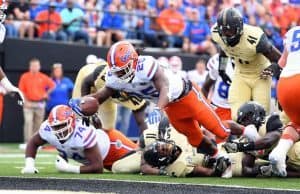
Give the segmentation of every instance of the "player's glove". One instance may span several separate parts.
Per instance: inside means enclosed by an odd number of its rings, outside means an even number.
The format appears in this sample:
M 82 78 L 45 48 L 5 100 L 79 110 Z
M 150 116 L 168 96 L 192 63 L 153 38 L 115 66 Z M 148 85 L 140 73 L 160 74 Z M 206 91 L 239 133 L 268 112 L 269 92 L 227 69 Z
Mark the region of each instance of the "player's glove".
M 38 169 L 36 168 L 35 167 L 35 162 L 34 158 L 28 157 L 25 160 L 25 166 L 21 171 L 22 174 L 34 174 L 39 173 Z
M 219 70 L 219 74 L 221 77 L 223 81 L 224 82 L 229 85 L 232 83 L 231 79 L 230 78 L 226 73 L 224 70 Z
M 160 109 L 158 108 L 154 108 L 154 110 L 148 114 L 147 121 L 150 125 L 154 125 L 159 123 L 160 122 L 162 117 L 162 113 Z
M 230 158 L 220 157 L 218 158 L 217 158 L 214 169 L 214 173 L 216 176 L 220 176 L 224 177 L 223 176 L 225 172 L 226 171 L 231 167 L 231 163 L 229 159 Z
M 55 166 L 58 171 L 62 172 L 75 173 L 79 174 L 80 172 L 80 166 L 77 166 L 69 164 L 65 159 L 58 155 L 55 162 Z
M 265 176 L 269 177 L 273 175 L 272 172 L 272 166 L 271 165 L 268 165 L 264 166 L 259 166 L 259 170 L 258 168 L 260 174 L 263 176 Z
M 255 147 L 254 142 L 241 143 L 237 142 L 226 142 L 223 146 L 228 153 L 244 152 L 249 151 L 253 151 Z
M 261 73 L 260 77 L 263 79 L 267 79 L 268 77 L 272 77 L 274 75 L 275 78 L 278 79 L 279 79 L 280 74 L 282 69 L 281 69 L 279 65 L 275 63 L 273 63 L 273 64 L 264 69 Z
M 71 98 L 68 103 L 69 105 L 75 113 L 82 117 L 84 117 L 84 113 L 83 115 L 80 105 L 81 103 L 81 99 L 79 98 Z
M 11 83 L 5 76 L 1 81 L 2 86 L 4 87 L 6 91 L 14 96 L 16 96 L 18 101 L 18 104 L 22 106 L 24 103 L 25 99 L 23 93 L 19 90 L 20 89 L 11 84 Z

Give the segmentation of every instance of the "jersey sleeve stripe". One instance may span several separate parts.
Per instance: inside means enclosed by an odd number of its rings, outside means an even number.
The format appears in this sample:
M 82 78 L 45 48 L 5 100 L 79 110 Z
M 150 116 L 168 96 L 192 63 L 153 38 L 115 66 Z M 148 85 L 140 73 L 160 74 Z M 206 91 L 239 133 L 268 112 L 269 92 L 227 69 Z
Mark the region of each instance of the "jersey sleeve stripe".
M 87 143 L 85 142 L 89 141 L 89 139 L 92 138 L 90 137 L 95 135 L 94 130 L 91 130 L 87 137 L 84 139 L 84 143 Z
M 157 64 L 154 60 L 152 64 L 152 65 L 147 75 L 147 77 L 151 78 L 153 77 L 152 73 L 153 75 L 156 71 L 158 65 Z
M 94 134 L 94 135 L 91 139 L 91 140 L 84 144 L 85 149 L 86 148 L 89 148 L 95 145 L 96 139 L 96 134 Z

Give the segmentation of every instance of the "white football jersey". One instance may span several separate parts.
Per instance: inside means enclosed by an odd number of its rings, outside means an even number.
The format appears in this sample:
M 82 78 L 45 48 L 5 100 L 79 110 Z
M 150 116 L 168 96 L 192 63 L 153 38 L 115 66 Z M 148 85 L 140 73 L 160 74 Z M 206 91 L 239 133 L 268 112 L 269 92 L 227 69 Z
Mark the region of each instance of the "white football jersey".
M 292 28 L 286 33 L 284 42 L 285 44 L 285 48 L 287 49 L 288 53 L 288 55 L 286 65 L 283 69 L 281 73 L 280 77 L 287 77 L 295 75 L 300 73 L 300 30 L 300 26 L 297 26 Z
M 207 64 L 207 67 L 209 71 L 209 75 L 210 79 L 215 80 L 216 80 L 212 97 L 211 99 L 212 103 L 219 107 L 226 108 L 230 108 L 230 106 L 228 102 L 228 97 L 229 85 L 226 84 L 219 75 L 218 69 L 219 67 L 219 54 L 217 54 L 212 57 L 209 60 Z M 229 58 L 226 68 L 226 74 L 231 78 L 232 78 L 233 72 L 233 67 L 231 63 L 231 61 Z
M 1 23 L 0 24 L 0 43 L 3 43 L 6 33 L 6 29 L 4 25 Z
M 118 90 L 125 91 L 129 93 L 132 93 L 150 101 L 157 103 L 159 95 L 159 93 L 155 87 L 152 79 L 159 68 L 159 64 L 156 59 L 151 56 L 139 56 L 137 64 L 135 71 L 135 75 L 132 81 L 128 83 L 123 81 L 110 71 L 107 71 L 106 78 L 106 86 L 113 89 Z M 173 74 L 170 70 L 166 69 L 162 69 L 168 80 L 169 85 L 169 89 L 168 96 L 170 101 L 177 99 L 183 91 L 183 81 L 182 77 Z
M 47 120 L 43 122 L 39 130 L 39 134 L 43 140 L 47 141 L 47 142 L 55 147 L 60 153 L 64 158 L 74 159 L 74 160 L 83 164 L 87 164 L 88 162 L 85 157 L 84 150 L 92 147 L 97 144 L 99 148 L 103 161 L 107 155 L 109 151 L 110 145 L 110 140 L 107 134 L 102 130 L 98 129 L 96 130 L 93 126 L 89 126 L 83 125 L 81 119 L 76 119 L 75 128 L 72 134 L 67 141 L 62 144 L 53 133 L 51 128 Z

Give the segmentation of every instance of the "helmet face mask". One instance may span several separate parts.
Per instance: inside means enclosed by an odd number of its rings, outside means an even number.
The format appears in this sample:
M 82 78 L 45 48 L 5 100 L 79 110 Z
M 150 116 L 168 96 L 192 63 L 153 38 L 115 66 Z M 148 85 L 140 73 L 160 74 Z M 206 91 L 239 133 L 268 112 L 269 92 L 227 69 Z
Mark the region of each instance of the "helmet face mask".
M 3 23 L 4 22 L 6 18 L 6 14 L 7 6 L 5 2 L 6 1 L 2 1 L 0 0 L 2 3 L 0 6 L 0 22 Z
M 217 24 L 218 32 L 225 44 L 230 46 L 232 47 L 239 43 L 241 35 L 242 35 L 243 31 L 243 19 L 239 11 L 233 8 L 229 8 L 222 11 L 218 16 L 217 20 Z
M 107 57 L 107 61 L 109 66 L 110 72 L 117 76 L 122 82 L 130 82 L 134 77 L 135 68 L 137 63 L 138 58 L 138 54 L 132 44 L 126 41 L 121 41 L 112 45 L 108 52 Z
M 52 130 L 52 133 L 56 136 L 59 141 L 66 141 L 73 133 L 75 125 L 75 115 L 73 111 L 68 106 L 62 105 L 58 105 L 53 108 L 50 113 L 48 119 L 49 124 Z
M 176 155 L 177 147 L 173 141 L 172 141 L 159 140 L 151 144 L 145 149 L 144 154 L 144 158 L 147 163 L 155 167 L 161 167 L 166 166 L 170 164 L 177 158 Z

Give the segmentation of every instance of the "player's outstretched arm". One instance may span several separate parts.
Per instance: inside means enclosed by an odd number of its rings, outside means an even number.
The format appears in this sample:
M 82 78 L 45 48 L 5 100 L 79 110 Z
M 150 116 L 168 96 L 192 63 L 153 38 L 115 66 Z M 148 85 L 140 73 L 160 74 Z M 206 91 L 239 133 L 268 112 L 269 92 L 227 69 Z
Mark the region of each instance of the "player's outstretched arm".
M 90 90 L 93 85 L 94 87 L 94 76 L 92 72 L 91 75 L 90 73 L 87 77 L 86 76 L 83 80 L 81 87 L 81 95 L 83 96 L 87 95 L 91 93 L 91 90 Z
M 140 172 L 141 170 L 141 174 L 146 175 L 165 175 L 167 174 L 165 170 L 153 167 L 146 162 L 142 153 Z
M 146 130 L 148 128 L 146 123 L 145 120 L 146 116 L 145 115 L 145 110 L 147 106 L 147 104 L 144 105 L 146 106 L 144 106 L 139 109 L 135 111 L 133 111 L 133 114 L 137 124 L 140 130 L 140 134 L 142 134 L 144 130 Z
M 89 162 L 89 164 L 87 165 L 82 166 L 69 164 L 65 159 L 60 156 L 57 156 L 57 158 L 55 162 L 56 169 L 61 172 L 72 173 L 78 173 L 76 174 L 83 173 L 102 173 L 103 171 L 103 163 L 101 155 L 97 144 L 96 143 L 93 147 L 85 149 L 84 152 L 86 158 Z
M 115 90 L 113 90 L 113 89 L 106 86 L 104 87 L 96 92 L 96 93 L 88 95 L 91 96 L 97 99 L 99 103 L 100 104 L 101 104 L 114 94 Z
M 207 168 L 200 165 L 196 165 L 198 166 L 195 166 L 193 170 L 190 174 L 186 175 L 188 177 L 195 177 L 210 176 L 214 176 L 214 172 L 215 172 L 213 169 Z
M 201 90 L 202 90 L 203 95 L 207 98 L 208 97 L 208 93 L 209 93 L 211 87 L 215 84 L 216 80 L 212 80 L 209 75 L 207 75 L 204 83 Z
M 157 105 L 160 109 L 163 109 L 169 102 L 168 92 L 169 88 L 169 84 L 168 80 L 165 75 L 162 68 L 158 67 L 158 69 L 155 74 L 153 78 L 153 80 L 155 87 L 159 92 L 159 97 Z
M 89 162 L 89 165 L 81 166 L 80 169 L 80 173 L 103 173 L 103 161 L 102 157 L 100 153 L 100 151 L 97 144 L 96 144 L 92 147 L 84 150 L 84 152 L 85 156 Z
M 25 166 L 21 171 L 22 174 L 31 174 L 38 173 L 38 171 L 35 166 L 35 159 L 38 148 L 38 147 L 43 145 L 48 142 L 42 139 L 38 132 L 29 140 L 29 141 L 26 146 L 25 157 Z

